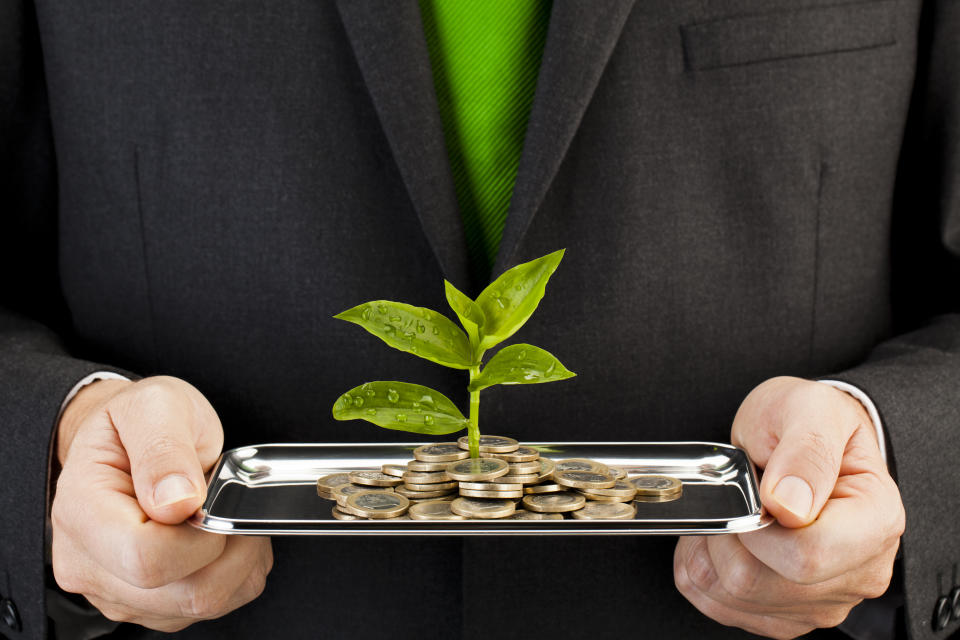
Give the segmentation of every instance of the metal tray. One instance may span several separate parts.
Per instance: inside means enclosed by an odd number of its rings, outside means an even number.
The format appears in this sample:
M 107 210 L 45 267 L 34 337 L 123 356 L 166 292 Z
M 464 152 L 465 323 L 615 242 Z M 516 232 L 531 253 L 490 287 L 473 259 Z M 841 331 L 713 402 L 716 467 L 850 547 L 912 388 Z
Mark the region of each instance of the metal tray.
M 208 494 L 204 504 L 190 521 L 194 526 L 213 533 L 251 535 L 687 535 L 741 533 L 766 527 L 772 520 L 760 503 L 756 470 L 744 451 L 730 445 L 706 442 L 616 442 L 582 443 L 523 443 L 539 449 L 542 455 L 553 459 L 588 458 L 625 469 L 630 474 L 651 473 L 674 476 L 683 482 L 683 497 L 673 502 L 637 504 L 637 517 L 632 520 L 474 520 L 452 521 L 374 520 L 339 521 L 331 516 L 333 502 L 316 496 L 316 480 L 323 475 L 347 470 L 378 469 L 385 463 L 404 463 L 412 458 L 412 450 L 423 443 L 383 444 L 263 444 L 225 451 L 208 477 Z

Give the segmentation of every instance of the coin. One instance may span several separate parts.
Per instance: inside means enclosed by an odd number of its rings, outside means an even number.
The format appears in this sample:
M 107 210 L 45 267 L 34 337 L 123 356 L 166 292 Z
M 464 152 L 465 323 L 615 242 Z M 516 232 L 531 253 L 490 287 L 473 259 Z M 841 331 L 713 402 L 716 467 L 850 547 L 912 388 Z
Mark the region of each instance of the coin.
M 450 506 L 452 501 L 444 500 L 431 500 L 411 505 L 408 511 L 410 518 L 414 520 L 464 520 L 464 516 L 452 512 Z
M 317 487 L 318 495 L 325 497 L 329 497 L 335 487 L 344 485 L 350 483 L 349 477 L 348 473 L 335 473 L 320 477 L 317 481 Z
M 473 482 L 487 481 L 508 474 L 508 463 L 500 459 L 486 458 L 472 458 L 448 464 L 446 473 L 453 480 Z
M 572 516 L 577 519 L 633 519 L 636 513 L 636 507 L 629 503 L 610 503 L 588 502 L 583 508 L 572 513 Z
M 412 452 L 415 459 L 426 462 L 449 462 L 463 459 L 469 457 L 469 452 L 465 452 L 455 443 L 435 443 L 418 447 Z
M 358 516 L 357 520 L 358 519 L 366 519 L 366 517 L 362 512 L 351 507 L 345 503 L 342 505 L 337 505 L 335 508 L 345 514 L 350 515 Z
M 512 475 L 533 474 L 539 474 L 541 470 L 541 466 L 539 460 L 533 460 L 535 461 L 512 463 L 508 462 L 509 466 L 508 474 Z
M 516 507 L 513 501 L 506 499 L 493 500 L 472 498 L 468 497 L 460 497 L 451 502 L 451 510 L 455 513 L 470 518 L 490 519 L 506 517 L 515 511 Z
M 374 487 L 351 484 L 347 484 L 336 487 L 333 491 L 330 499 L 335 500 L 342 509 L 347 502 L 348 497 L 358 492 L 366 490 L 388 492 L 393 492 L 395 489 L 388 487 Z
M 449 462 L 427 462 L 414 460 L 407 464 L 407 470 L 415 472 L 432 472 L 443 471 Z
M 519 444 L 517 440 L 507 437 L 491 435 L 481 435 L 479 441 L 479 451 L 487 453 L 509 453 L 515 451 L 519 448 Z M 468 436 L 463 436 L 459 438 L 457 443 L 460 449 L 469 450 L 469 443 Z
M 554 470 L 555 470 L 556 464 L 552 459 L 540 457 L 539 461 L 541 465 L 539 473 L 539 480 L 542 481 L 550 477 Z
M 594 460 L 577 458 L 573 458 L 556 461 L 556 466 L 554 473 L 566 471 L 592 471 L 596 473 L 601 473 L 605 474 L 608 470 L 607 466 Z
M 342 520 L 360 520 L 365 519 L 363 516 L 355 515 L 345 511 L 341 510 L 341 508 L 335 505 L 332 509 L 332 515 L 335 519 Z
M 348 497 L 347 504 L 355 513 L 359 512 L 368 517 L 377 519 L 390 518 L 404 514 L 409 507 L 410 503 L 404 496 L 393 493 L 389 493 L 378 491 L 362 491 Z
M 443 490 L 452 490 L 458 488 L 458 483 L 454 481 L 424 484 L 407 482 L 405 480 L 403 487 L 409 491 L 420 492 Z
M 608 466 L 608 473 L 618 480 L 626 478 L 627 473 L 623 468 L 617 467 Z
M 682 495 L 682 491 L 672 493 L 660 496 L 652 496 L 638 495 L 633 498 L 633 502 L 648 503 L 660 503 L 673 501 L 679 499 Z
M 494 482 L 503 481 L 509 483 L 530 484 L 534 484 L 540 481 L 540 478 L 538 474 L 524 474 L 522 475 L 505 475 L 495 479 Z
M 407 470 L 407 466 L 399 464 L 385 464 L 381 466 L 381 470 L 384 474 L 396 477 L 402 477 L 403 473 Z
M 586 490 L 581 490 L 579 489 L 576 491 L 585 496 L 588 500 L 603 503 L 611 503 L 630 502 L 634 497 L 610 496 L 605 496 L 593 493 Z
M 636 487 L 638 495 L 656 496 L 674 493 L 682 491 L 682 485 L 681 481 L 673 477 L 660 475 L 644 475 L 632 477 L 627 480 Z
M 633 498 L 637 492 L 636 487 L 631 483 L 625 480 L 616 480 L 614 486 L 609 488 L 598 488 L 584 489 L 583 492 L 601 496 L 616 497 L 622 497 L 628 500 Z
M 524 485 L 517 483 L 501 483 L 496 481 L 488 482 L 459 482 L 459 489 L 490 491 L 521 491 Z
M 564 516 L 560 513 L 542 513 L 530 511 L 523 509 L 517 509 L 513 514 L 501 519 L 508 520 L 563 520 Z
M 616 482 L 612 477 L 605 473 L 599 473 L 592 471 L 560 471 L 554 473 L 554 477 L 557 483 L 564 486 L 582 489 L 592 489 L 609 488 L 614 486 Z
M 392 487 L 401 484 L 404 480 L 385 474 L 380 471 L 365 470 L 353 471 L 349 473 L 349 478 L 352 483 L 367 486 L 387 486 Z
M 395 492 L 409 499 L 434 499 L 450 495 L 456 492 L 456 488 L 454 487 L 447 489 L 413 490 L 401 485 L 394 489 Z M 438 485 L 427 485 L 431 487 L 435 487 Z
M 548 484 L 542 484 L 527 486 L 524 487 L 524 493 L 529 494 L 539 494 L 560 492 L 566 489 L 555 483 L 550 483 Z
M 459 495 L 461 496 L 479 498 L 522 498 L 523 494 L 522 490 L 511 490 L 497 491 L 493 490 L 489 491 L 479 490 L 474 490 L 459 488 Z
M 586 502 L 586 498 L 582 495 L 571 492 L 554 493 L 529 495 L 524 496 L 522 502 L 524 507 L 532 511 L 556 513 L 563 512 L 574 511 L 583 507 Z
M 515 451 L 504 453 L 496 453 L 482 452 L 480 457 L 493 457 L 502 459 L 510 463 L 514 463 L 529 462 L 538 460 L 540 456 L 539 451 L 531 447 L 524 446 L 520 446 Z
M 403 476 L 403 481 L 408 484 L 429 484 L 450 482 L 451 479 L 445 471 L 425 472 L 408 471 Z

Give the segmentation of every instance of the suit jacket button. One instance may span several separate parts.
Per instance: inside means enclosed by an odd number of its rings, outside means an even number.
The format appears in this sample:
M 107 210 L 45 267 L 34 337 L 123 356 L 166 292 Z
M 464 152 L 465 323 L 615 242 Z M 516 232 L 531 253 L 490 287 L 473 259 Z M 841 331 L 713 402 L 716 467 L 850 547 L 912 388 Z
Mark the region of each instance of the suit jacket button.
M 960 620 L 960 586 L 955 586 L 951 592 L 950 597 L 950 604 L 952 616 L 954 620 Z
M 21 626 L 17 609 L 14 602 L 9 599 L 0 600 L 0 618 L 7 627 L 14 631 L 20 632 Z
M 950 600 L 947 596 L 943 596 L 938 599 L 934 609 L 933 622 L 933 631 L 939 631 L 945 628 L 950 621 L 952 610 L 951 612 Z

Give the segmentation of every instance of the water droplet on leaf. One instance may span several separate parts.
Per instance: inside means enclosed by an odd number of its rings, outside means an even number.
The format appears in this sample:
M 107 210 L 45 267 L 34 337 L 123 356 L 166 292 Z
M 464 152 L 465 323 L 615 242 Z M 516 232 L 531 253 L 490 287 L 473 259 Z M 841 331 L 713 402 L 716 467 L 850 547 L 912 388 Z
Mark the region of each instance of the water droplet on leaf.
M 392 316 L 389 318 L 391 322 L 401 322 L 402 318 L 399 316 Z
M 423 323 L 419 322 L 418 323 L 417 330 L 419 333 L 423 333 L 426 331 L 426 327 Z
M 366 411 L 367 414 L 371 416 L 375 416 L 377 414 L 377 410 L 374 408 L 368 408 Z
M 382 314 L 386 314 L 387 312 L 387 308 L 385 305 L 381 304 L 377 306 L 378 313 Z
M 359 396 L 354 397 L 353 402 L 354 406 L 358 407 L 358 408 L 363 406 L 364 402 L 364 398 L 358 395 Z
M 399 393 L 394 389 L 388 389 L 388 400 L 393 403 L 399 402 Z
M 432 333 L 435 335 L 439 335 L 440 331 L 441 330 L 437 327 L 435 325 L 432 329 Z
M 404 332 L 404 337 L 408 340 L 412 340 L 415 338 L 416 334 L 412 331 L 407 331 L 409 332 Z
M 407 421 L 407 417 L 406 414 L 401 413 L 397 413 L 399 414 L 396 414 L 396 421 L 402 423 Z
M 371 308 L 369 307 L 365 307 L 362 312 L 361 315 L 363 320 L 369 320 L 369 319 L 371 315 Z
M 422 412 L 421 404 L 418 402 L 414 401 L 412 404 L 412 408 L 413 408 L 415 412 L 419 413 Z
M 435 422 L 433 416 L 428 414 L 424 416 L 424 424 L 427 425 L 431 425 Z

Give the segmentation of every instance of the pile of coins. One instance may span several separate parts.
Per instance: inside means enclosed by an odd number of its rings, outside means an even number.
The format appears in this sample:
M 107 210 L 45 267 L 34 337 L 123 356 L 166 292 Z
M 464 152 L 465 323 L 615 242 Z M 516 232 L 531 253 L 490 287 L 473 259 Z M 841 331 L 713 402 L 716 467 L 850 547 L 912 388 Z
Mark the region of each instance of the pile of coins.
M 331 513 L 339 520 L 376 519 L 449 520 L 482 519 L 513 519 L 534 520 L 563 519 L 566 512 L 576 519 L 634 519 L 637 510 L 636 503 L 673 501 L 682 496 L 682 482 L 674 477 L 648 474 L 629 476 L 625 470 L 587 459 L 576 458 L 556 461 L 542 457 L 536 449 L 520 445 L 515 439 L 501 436 L 481 436 L 479 446 L 480 458 L 469 458 L 468 441 L 466 435 L 454 443 L 439 443 L 424 445 L 413 450 L 414 459 L 406 464 L 384 464 L 380 471 L 367 470 L 336 473 L 320 478 L 317 483 L 318 496 L 337 502 Z

